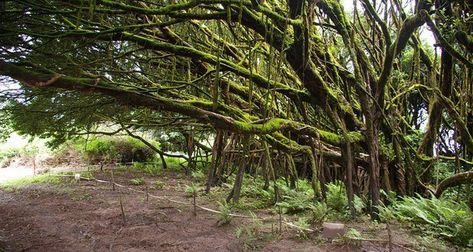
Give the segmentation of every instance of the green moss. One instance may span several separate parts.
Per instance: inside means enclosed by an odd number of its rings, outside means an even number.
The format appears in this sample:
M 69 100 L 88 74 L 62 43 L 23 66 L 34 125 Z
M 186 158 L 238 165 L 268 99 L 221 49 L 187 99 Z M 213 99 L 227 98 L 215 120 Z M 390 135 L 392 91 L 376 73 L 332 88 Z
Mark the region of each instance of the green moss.
M 341 143 L 341 139 L 340 136 L 334 133 L 319 129 L 318 132 L 318 133 L 323 141 L 337 145 L 338 145 Z
M 278 118 L 274 118 L 260 124 L 255 124 L 238 121 L 235 121 L 235 125 L 238 130 L 244 133 L 251 133 L 268 134 L 280 131 L 286 129 L 294 131 L 300 134 L 304 134 L 309 135 L 313 137 L 319 137 L 323 141 L 335 145 L 340 145 L 341 141 L 358 142 L 363 141 L 364 137 L 360 132 L 348 132 L 345 140 L 342 136 L 335 133 L 309 126 L 308 125 L 289 120 Z

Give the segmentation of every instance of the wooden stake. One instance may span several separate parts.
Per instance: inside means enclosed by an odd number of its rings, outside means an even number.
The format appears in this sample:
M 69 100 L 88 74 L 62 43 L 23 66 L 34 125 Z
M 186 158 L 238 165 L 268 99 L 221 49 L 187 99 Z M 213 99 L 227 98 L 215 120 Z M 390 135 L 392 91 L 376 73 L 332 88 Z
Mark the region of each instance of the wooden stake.
M 111 171 L 111 176 L 112 190 L 115 191 L 115 186 L 114 177 L 114 173 L 113 172 L 114 168 L 113 167 L 109 170 Z
M 35 156 L 33 156 L 33 175 L 36 175 L 36 167 Z
M 392 236 L 390 227 L 389 223 L 386 223 L 386 225 L 388 233 L 388 240 L 389 252 L 392 252 L 393 251 Z
M 123 205 L 121 192 L 119 192 L 119 200 L 121 211 L 124 224 L 126 224 L 126 218 L 124 209 Z
M 196 190 L 194 190 L 193 195 L 193 213 L 195 217 L 196 215 Z
M 279 218 L 279 232 L 282 233 L 282 213 L 281 208 L 282 207 L 278 206 Z
M 149 189 L 147 185 L 146 187 L 146 201 L 148 204 L 149 200 Z

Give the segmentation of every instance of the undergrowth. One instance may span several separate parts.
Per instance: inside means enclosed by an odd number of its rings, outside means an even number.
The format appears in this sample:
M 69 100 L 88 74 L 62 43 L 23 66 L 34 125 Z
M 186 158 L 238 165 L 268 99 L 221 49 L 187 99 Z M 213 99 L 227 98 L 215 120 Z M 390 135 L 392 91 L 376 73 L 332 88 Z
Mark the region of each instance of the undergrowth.
M 349 220 L 353 219 L 348 208 L 348 200 L 345 187 L 341 181 L 336 181 L 327 185 L 327 193 L 325 201 L 318 201 L 314 200 L 313 190 L 311 190 L 309 181 L 299 181 L 297 190 L 291 189 L 284 184 L 279 184 L 279 188 L 281 196 L 281 201 L 276 204 L 279 207 L 281 207 L 283 213 L 290 214 L 295 214 L 306 215 L 309 219 L 311 223 L 319 224 L 328 219 L 331 220 Z M 355 195 L 354 200 L 354 206 L 356 214 L 360 215 L 365 205 L 363 201 L 359 197 Z
M 217 204 L 219 204 L 219 206 L 218 223 L 217 221 L 218 226 L 220 226 L 225 225 L 230 223 L 233 217 L 231 216 L 232 212 L 231 210 L 232 206 L 226 202 L 225 201 L 221 201 Z
M 436 197 L 426 198 L 418 196 L 416 197 L 403 197 L 397 200 L 393 200 L 389 206 L 381 207 L 380 212 L 382 220 L 387 221 L 395 219 L 400 222 L 408 225 L 413 229 L 420 232 L 448 240 L 455 244 L 468 247 L 473 247 L 473 213 L 465 203 L 459 203 L 449 199 L 444 198 L 438 199 Z
M 251 222 L 245 224 L 240 226 L 235 229 L 235 235 L 239 240 L 243 242 L 245 248 L 253 250 L 258 249 L 258 246 L 261 245 L 261 242 L 272 240 L 274 237 L 274 233 L 267 234 L 263 232 L 263 226 L 264 228 L 263 222 L 257 215 L 252 212 L 249 212 L 252 218 Z

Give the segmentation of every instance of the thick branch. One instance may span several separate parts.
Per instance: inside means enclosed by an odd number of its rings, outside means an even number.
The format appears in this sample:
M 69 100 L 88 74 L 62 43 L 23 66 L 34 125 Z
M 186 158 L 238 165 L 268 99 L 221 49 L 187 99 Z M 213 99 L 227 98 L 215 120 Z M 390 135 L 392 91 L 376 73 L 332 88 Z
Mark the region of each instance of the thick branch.
M 467 172 L 459 173 L 447 178 L 440 183 L 437 188 L 435 194 L 436 197 L 440 197 L 445 190 L 451 187 L 469 183 L 473 183 L 473 171 L 469 171 Z
M 277 118 L 271 119 L 262 123 L 253 124 L 248 122 L 239 121 L 227 116 L 213 112 L 197 107 L 200 103 L 191 101 L 172 99 L 160 96 L 156 94 L 152 95 L 136 91 L 117 88 L 112 84 L 100 79 L 77 78 L 66 76 L 61 76 L 47 86 L 39 85 L 57 76 L 57 74 L 42 74 L 13 64 L 0 61 L 0 74 L 9 76 L 32 87 L 43 88 L 47 87 L 54 88 L 59 88 L 84 92 L 92 92 L 101 93 L 113 97 L 121 104 L 139 107 L 146 107 L 155 110 L 164 110 L 179 113 L 212 125 L 218 128 L 245 133 L 270 134 L 277 131 L 286 130 L 300 134 L 309 135 L 315 137 L 320 136 L 321 139 L 332 144 L 337 145 L 342 141 L 341 137 L 333 133 L 321 130 L 308 125 L 288 120 Z M 351 139 L 355 142 L 362 141 L 361 133 L 355 132 L 350 132 Z

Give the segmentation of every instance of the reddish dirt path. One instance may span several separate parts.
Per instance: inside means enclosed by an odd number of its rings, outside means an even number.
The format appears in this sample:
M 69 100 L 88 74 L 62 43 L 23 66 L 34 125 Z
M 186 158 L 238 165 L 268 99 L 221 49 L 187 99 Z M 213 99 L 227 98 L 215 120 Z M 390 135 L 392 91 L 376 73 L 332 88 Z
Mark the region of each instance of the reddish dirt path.
M 56 186 L 36 185 L 13 192 L 8 192 L 0 189 L 0 252 L 2 247 L 7 251 L 153 251 L 245 251 L 249 248 L 235 236 L 235 228 L 247 224 L 249 220 L 234 218 L 229 225 L 218 227 L 216 214 L 199 210 L 196 217 L 192 213 L 192 207 L 180 205 L 168 201 L 152 199 L 147 204 L 142 193 L 121 189 L 124 206 L 126 222 L 122 218 L 119 200 L 119 192 L 111 190 L 110 185 L 93 182 L 80 182 Z M 317 245 L 314 240 L 297 240 L 294 230 L 288 230 L 282 237 L 256 243 L 256 250 L 261 251 L 385 251 L 385 246 L 366 244 L 359 248 L 351 247 L 339 247 L 329 244 Z M 183 189 L 183 184 L 190 184 L 189 180 L 173 175 L 159 178 L 167 185 L 161 190 L 152 189 L 151 194 L 171 196 L 175 199 L 188 202 Z M 117 174 L 117 182 L 125 185 L 132 174 Z M 215 203 L 200 203 L 215 209 Z M 147 178 L 149 183 L 155 180 Z

